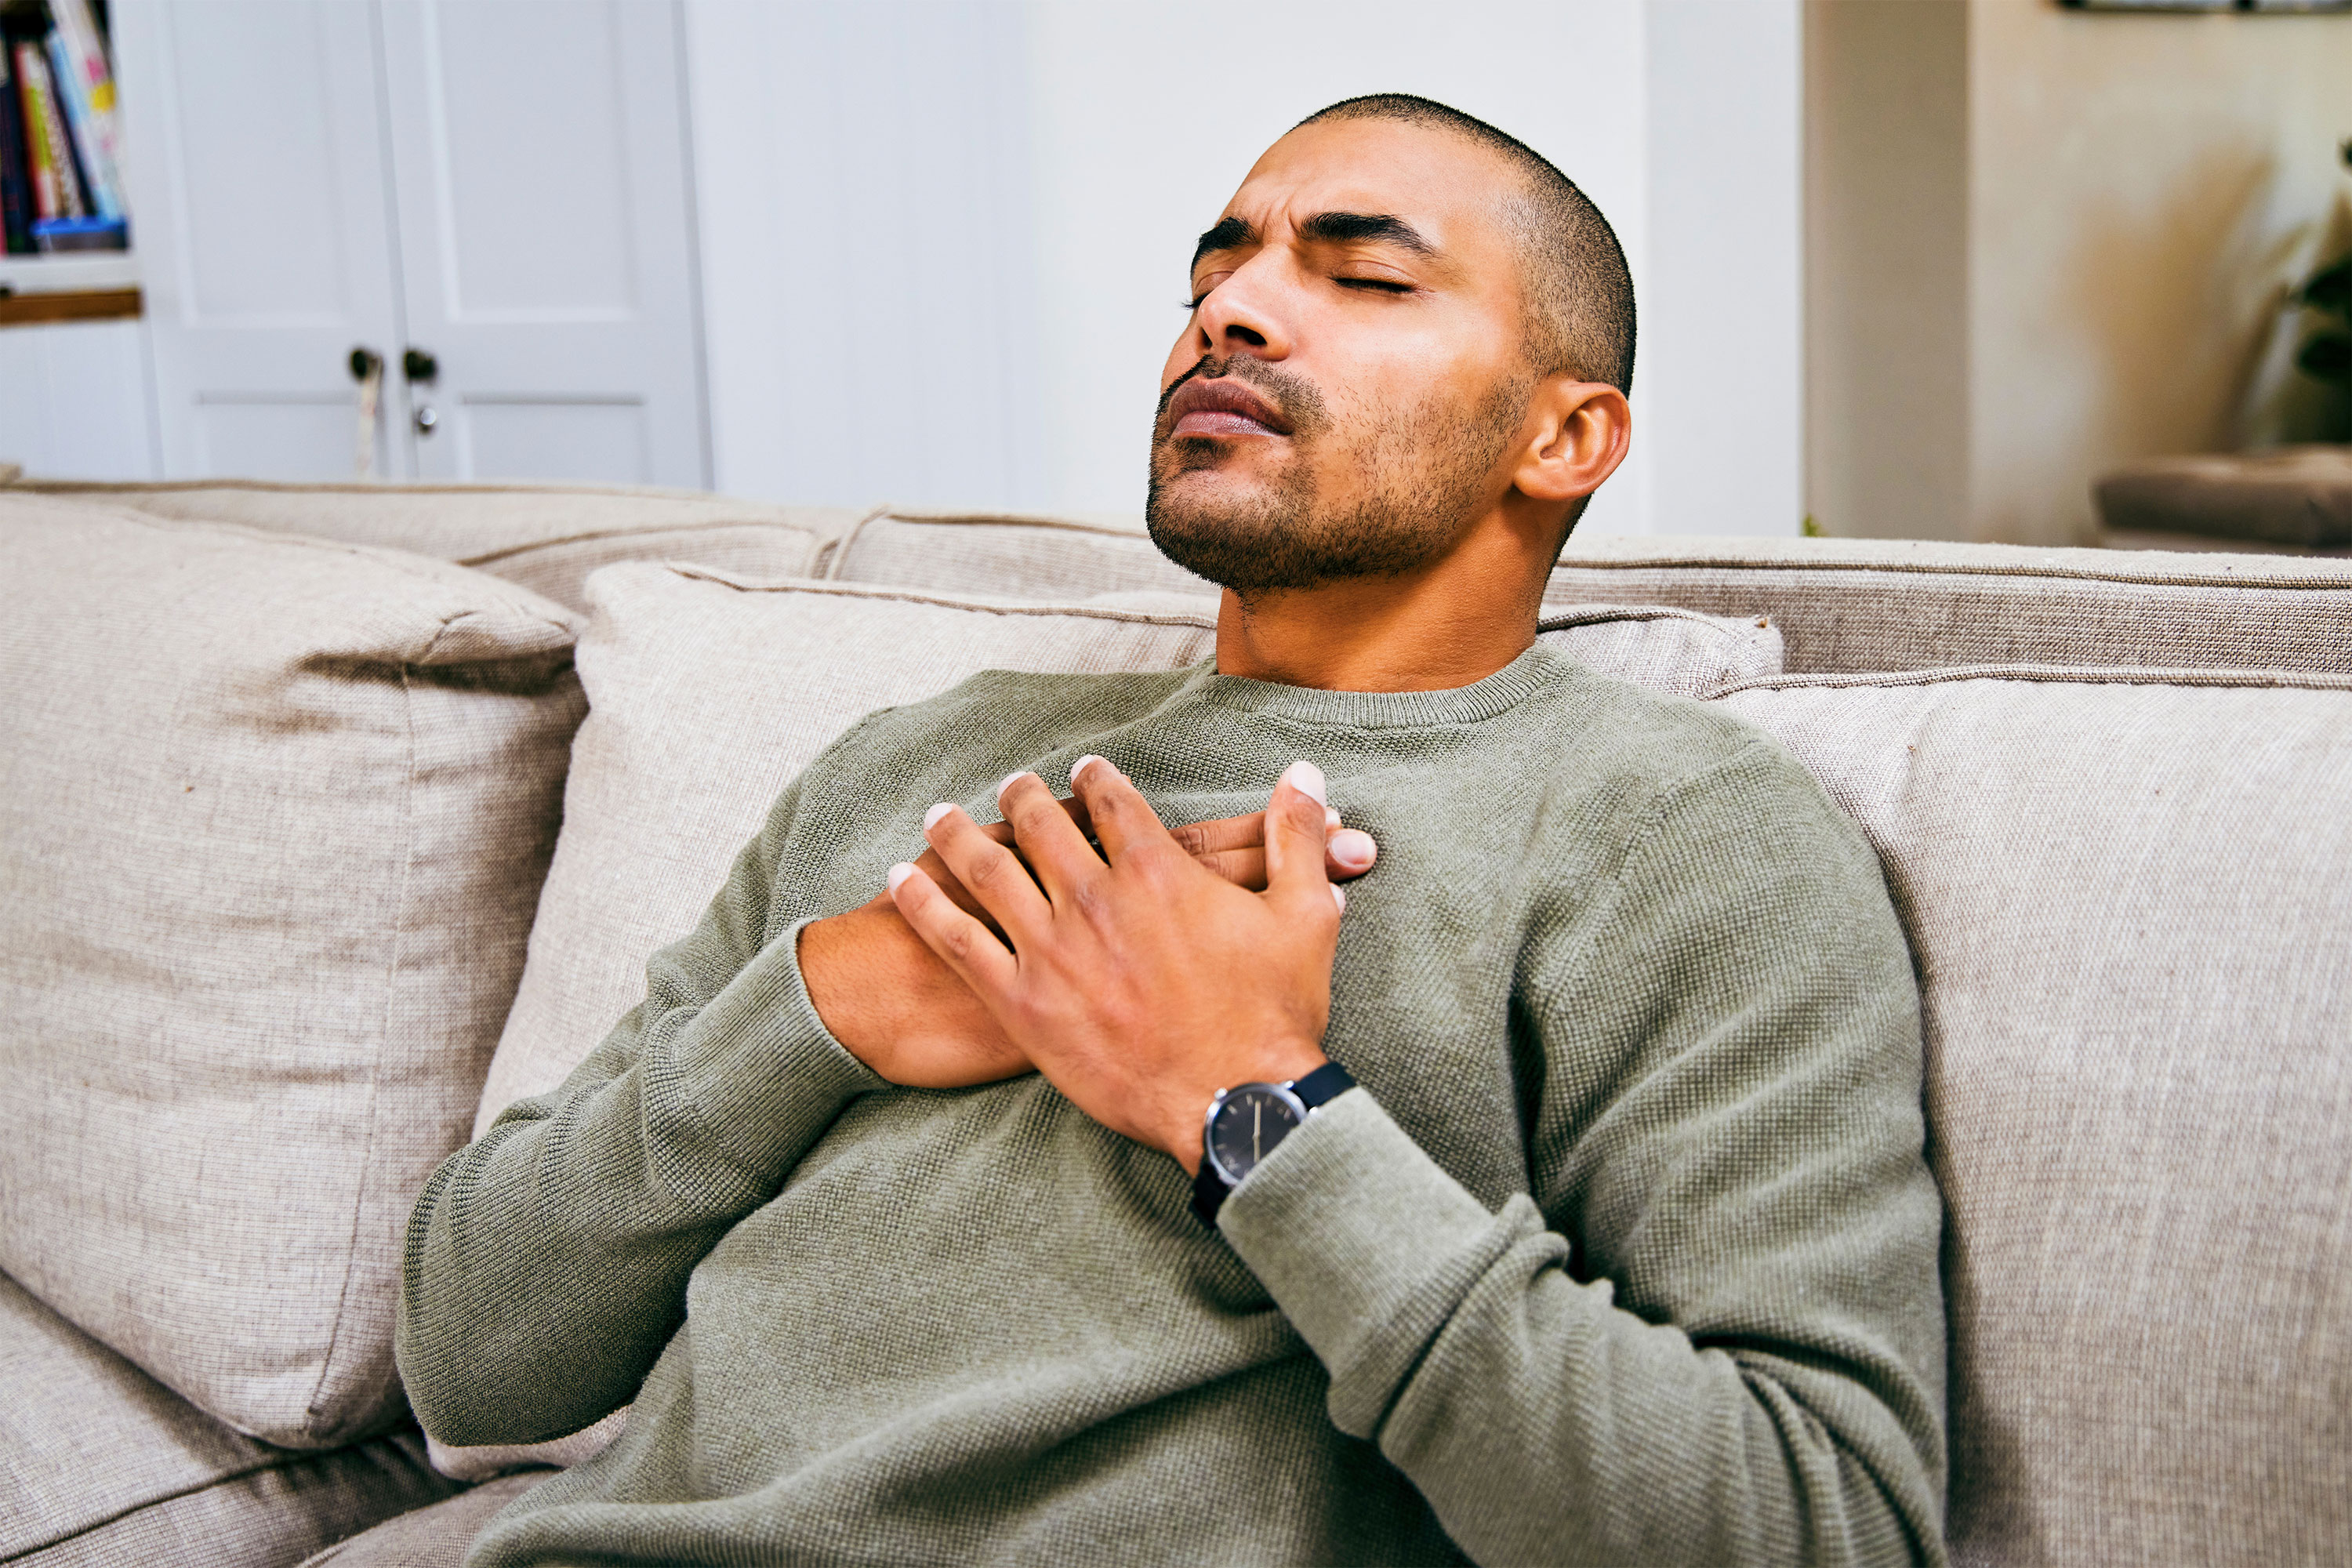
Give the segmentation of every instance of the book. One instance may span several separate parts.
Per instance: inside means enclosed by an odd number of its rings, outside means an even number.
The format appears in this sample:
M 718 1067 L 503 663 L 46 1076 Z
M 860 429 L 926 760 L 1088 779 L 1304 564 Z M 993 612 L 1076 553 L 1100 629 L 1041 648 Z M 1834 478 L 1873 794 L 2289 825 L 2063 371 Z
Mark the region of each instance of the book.
M 29 176 L 21 100 L 16 84 L 12 60 L 13 51 L 0 39 L 0 245 L 9 254 L 29 254 L 36 248 L 29 230 L 35 216 Z
M 88 216 L 76 171 L 72 147 L 58 109 L 43 50 L 34 43 L 21 42 L 15 46 L 15 58 L 26 133 L 29 172 L 34 194 L 37 221 Z
M 87 197 L 95 216 L 109 219 L 123 219 L 126 208 L 119 170 L 119 133 L 110 69 L 87 0 L 49 0 L 54 26 L 47 40 L 58 92 L 80 163 Z

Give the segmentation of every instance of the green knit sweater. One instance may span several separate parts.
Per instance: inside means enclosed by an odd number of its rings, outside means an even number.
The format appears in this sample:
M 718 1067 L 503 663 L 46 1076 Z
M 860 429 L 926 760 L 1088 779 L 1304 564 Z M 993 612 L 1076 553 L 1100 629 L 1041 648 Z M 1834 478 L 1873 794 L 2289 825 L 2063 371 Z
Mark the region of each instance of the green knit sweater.
M 1872 851 L 1791 758 L 1721 713 L 1595 676 L 1541 646 L 1471 688 L 1407 694 L 1322 692 L 1193 671 L 1105 677 L 987 673 L 935 700 L 869 716 L 787 789 L 695 931 L 651 961 L 648 995 L 557 1092 L 517 1104 L 430 1179 L 411 1222 L 398 1360 L 424 1426 L 457 1445 L 547 1439 L 635 1401 L 625 1435 L 599 1458 L 540 1485 L 484 1531 L 468 1563 L 1700 1563 L 1942 1560 L 1944 1322 L 1937 1270 L 1941 1205 L 1923 1158 L 1919 1021 L 1911 964 Z M 1174 1161 L 1100 1129 L 1036 1076 L 956 1092 L 887 1087 L 830 1037 L 807 999 L 795 958 L 798 928 L 871 898 L 939 799 L 992 816 L 994 781 L 1030 766 L 1057 788 L 1082 752 L 1115 761 L 1172 823 L 1255 810 L 1292 759 L 1318 762 L 1345 817 L 1379 839 L 1380 864 L 1349 891 L 1326 1047 L 1360 1082 L 1280 1146 L 1203 1229 Z

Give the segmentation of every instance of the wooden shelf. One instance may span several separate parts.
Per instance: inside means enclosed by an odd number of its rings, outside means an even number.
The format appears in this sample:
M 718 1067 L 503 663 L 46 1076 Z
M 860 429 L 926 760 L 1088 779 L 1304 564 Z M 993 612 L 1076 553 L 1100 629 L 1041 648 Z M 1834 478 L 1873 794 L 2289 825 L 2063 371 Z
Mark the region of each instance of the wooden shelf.
M 137 318 L 142 314 L 142 292 L 137 287 L 121 289 L 0 295 L 0 327 Z

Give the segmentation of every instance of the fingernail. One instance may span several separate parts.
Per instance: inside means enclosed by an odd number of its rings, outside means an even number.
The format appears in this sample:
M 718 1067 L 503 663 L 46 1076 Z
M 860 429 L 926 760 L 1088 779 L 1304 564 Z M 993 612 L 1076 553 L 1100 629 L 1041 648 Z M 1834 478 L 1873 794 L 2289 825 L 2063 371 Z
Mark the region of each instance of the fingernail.
M 1344 914 L 1347 900 L 1346 891 L 1343 887 L 1334 884 L 1329 888 L 1339 911 Z
M 1351 868 L 1360 868 L 1370 866 L 1376 857 L 1377 847 L 1370 835 L 1355 829 L 1345 829 L 1335 835 L 1330 841 L 1329 851 L 1333 859 Z
M 923 819 L 924 829 L 927 833 L 955 808 L 950 803 L 941 803 L 933 805 L 927 811 Z
M 1071 763 L 1068 773 L 1069 782 L 1074 789 L 1081 773 L 1090 765 L 1104 761 L 1101 757 L 1090 753 L 1081 755 Z
M 1324 773 L 1318 766 L 1308 761 L 1299 760 L 1291 764 L 1281 775 L 1283 781 L 1317 801 L 1318 805 L 1328 805 L 1328 794 Z
M 1027 770 L 1018 770 L 1009 773 L 997 784 L 994 796 L 1001 802 L 1003 795 L 1013 784 L 1025 775 Z
M 916 868 L 910 863 L 901 862 L 891 867 L 887 875 L 886 881 L 888 889 L 894 896 L 904 882 L 915 873 Z
M 1337 830 L 1340 827 L 1341 818 L 1337 810 L 1327 806 L 1325 814 L 1327 830 Z

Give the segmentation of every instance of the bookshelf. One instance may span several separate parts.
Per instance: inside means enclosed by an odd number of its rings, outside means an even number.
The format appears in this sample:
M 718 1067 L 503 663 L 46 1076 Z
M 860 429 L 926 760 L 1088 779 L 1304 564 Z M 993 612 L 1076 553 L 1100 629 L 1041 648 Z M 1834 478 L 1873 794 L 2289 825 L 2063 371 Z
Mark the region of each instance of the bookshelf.
M 0 327 L 136 318 L 142 310 L 137 258 L 125 248 L 50 250 L 35 225 L 37 218 L 110 219 L 120 246 L 125 212 L 121 187 L 107 0 L 0 0 L 0 197 L 6 198 L 5 247 L 0 251 Z

